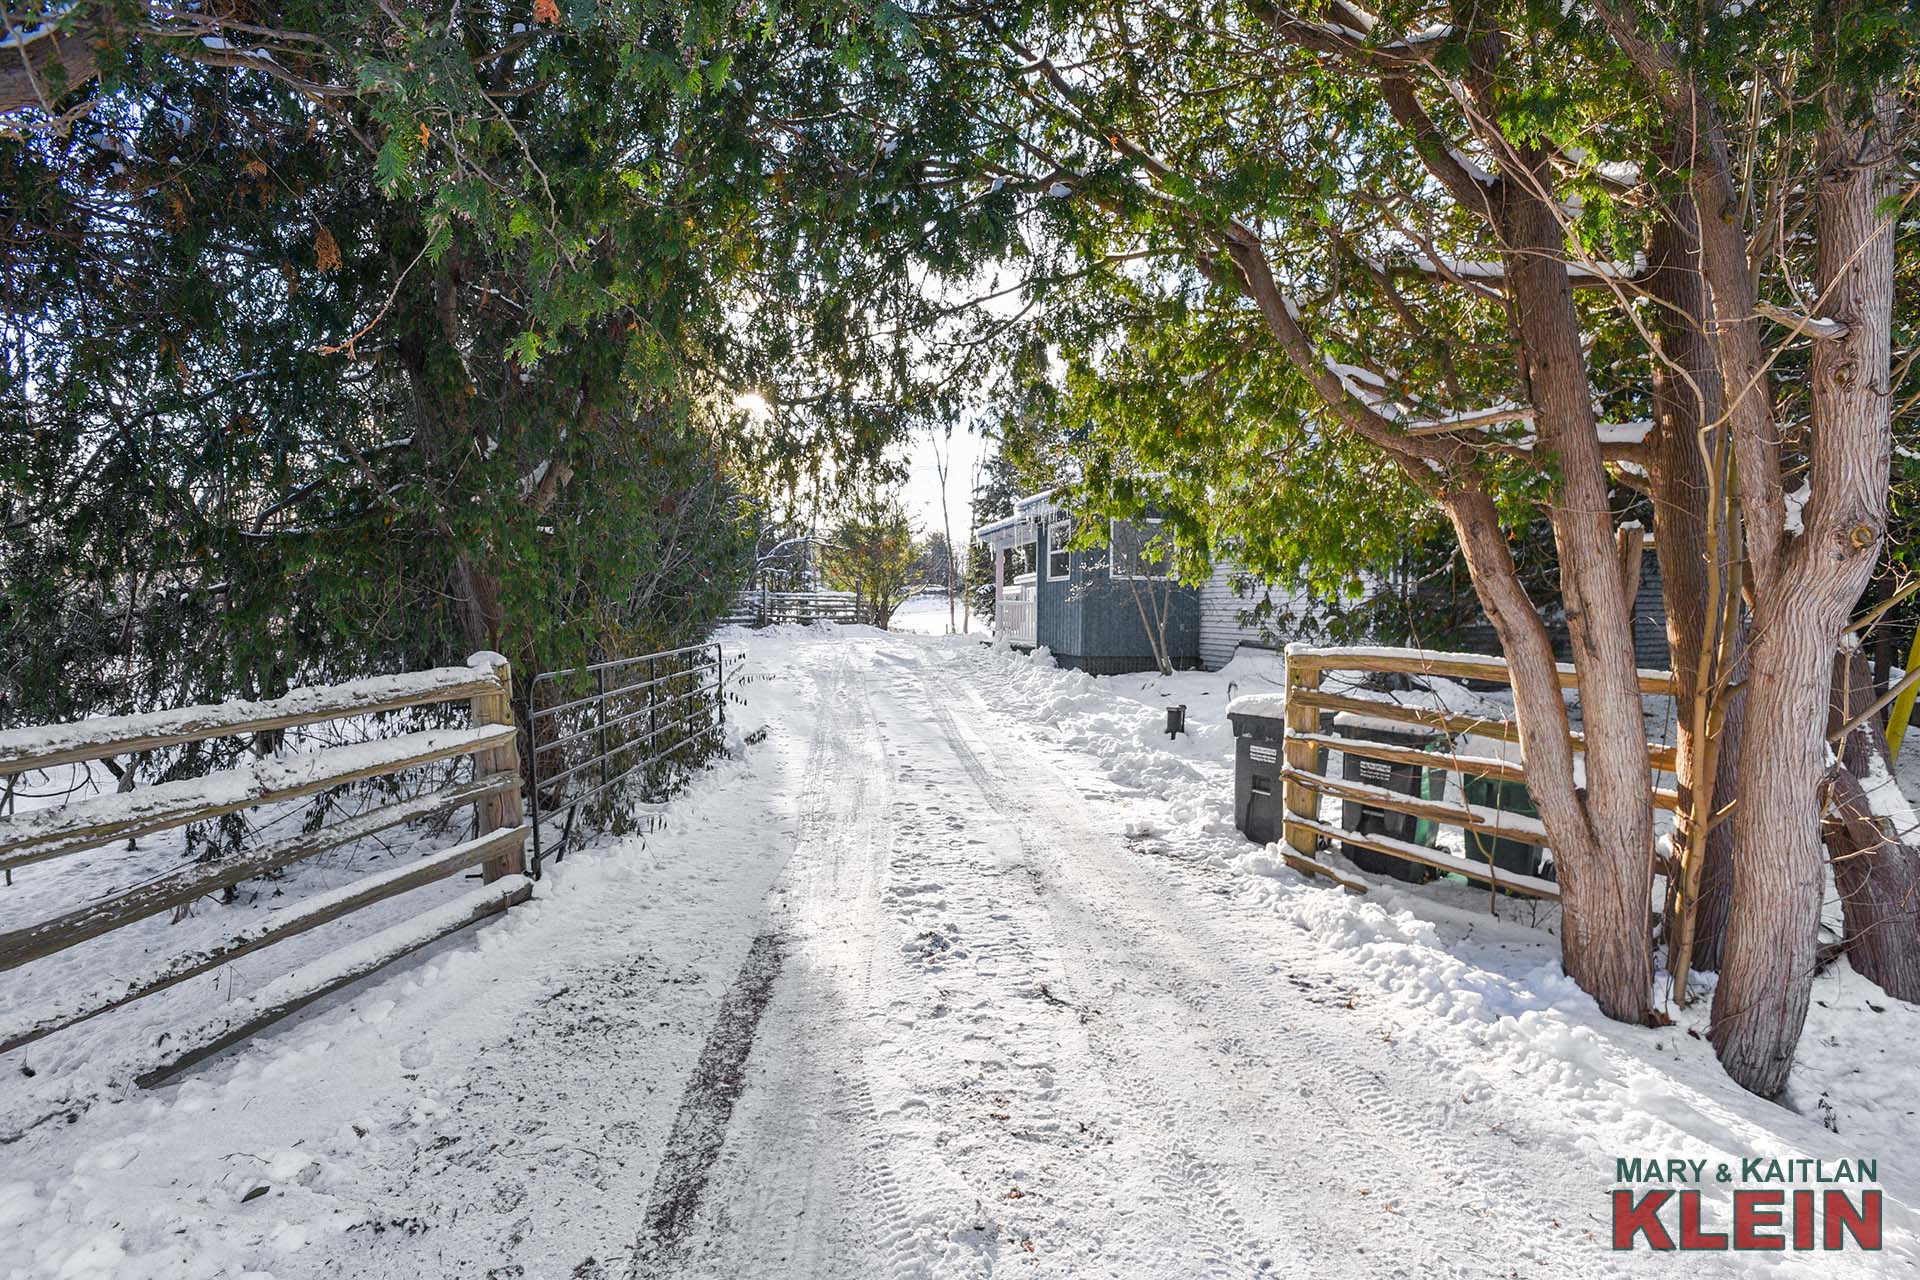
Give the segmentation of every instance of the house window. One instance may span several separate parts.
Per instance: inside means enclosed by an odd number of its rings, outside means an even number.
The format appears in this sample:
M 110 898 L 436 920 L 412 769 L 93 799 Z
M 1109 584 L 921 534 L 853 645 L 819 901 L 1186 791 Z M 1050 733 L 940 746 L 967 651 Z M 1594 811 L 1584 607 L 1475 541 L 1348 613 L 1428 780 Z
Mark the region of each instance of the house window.
M 1170 550 L 1163 532 L 1164 522 L 1156 517 L 1133 521 L 1113 519 L 1110 526 L 1111 576 L 1117 579 L 1133 578 L 1154 579 L 1167 578 L 1170 573 Z
M 1048 561 L 1048 581 L 1066 580 L 1070 576 L 1071 554 L 1069 546 L 1070 534 L 1069 521 L 1063 517 L 1051 521 L 1047 529 Z
M 1004 553 L 1004 571 L 1002 581 L 1009 584 L 1032 579 L 1035 573 L 1036 547 L 1030 542 L 1007 548 Z

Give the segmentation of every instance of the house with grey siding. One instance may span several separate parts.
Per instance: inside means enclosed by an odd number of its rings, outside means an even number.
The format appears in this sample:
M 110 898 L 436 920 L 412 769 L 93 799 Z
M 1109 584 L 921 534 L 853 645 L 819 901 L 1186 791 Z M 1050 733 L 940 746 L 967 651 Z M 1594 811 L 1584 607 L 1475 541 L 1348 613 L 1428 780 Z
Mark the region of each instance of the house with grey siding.
M 1100 675 L 1152 670 L 1157 665 L 1147 618 L 1164 619 L 1165 652 L 1176 670 L 1199 665 L 1199 590 L 1170 580 L 1164 560 L 1152 550 L 1161 524 L 1157 519 L 1108 521 L 1096 546 L 1077 549 L 1071 546 L 1076 516 L 1056 502 L 1051 491 L 1018 500 L 1013 515 L 976 530 L 974 537 L 993 551 L 995 568 L 994 631 L 996 638 L 1022 649 L 1046 648 L 1059 665 Z
M 1202 668 L 1212 671 L 1225 667 L 1241 647 L 1268 649 L 1283 647 L 1286 641 L 1303 637 L 1276 631 L 1281 619 L 1301 613 L 1308 602 L 1304 592 L 1289 592 L 1254 580 L 1241 565 L 1228 559 L 1215 564 L 1207 581 L 1196 589 L 1199 618 L 1199 661 Z M 1247 618 L 1266 598 L 1274 603 L 1271 619 L 1265 622 L 1253 622 Z
M 1264 585 L 1235 563 L 1217 564 L 1209 580 L 1199 588 L 1200 632 L 1200 665 L 1214 671 L 1227 664 L 1239 647 L 1277 648 L 1294 639 L 1314 638 L 1277 631 L 1273 622 L 1261 624 L 1243 620 L 1265 596 L 1273 599 L 1275 618 L 1299 614 L 1308 603 L 1304 595 Z M 1641 559 L 1641 575 L 1634 600 L 1633 631 L 1637 667 L 1662 671 L 1670 667 L 1662 582 L 1657 559 L 1650 550 Z M 1502 650 L 1491 625 L 1483 617 L 1467 627 L 1452 646 L 1464 651 L 1499 656 Z M 1555 612 L 1544 618 L 1550 638 L 1561 661 L 1571 661 L 1571 644 L 1564 617 Z
M 1168 582 L 1161 566 L 1143 562 L 1137 549 L 1155 536 L 1159 521 L 1113 522 L 1105 532 L 1105 546 L 1075 551 L 1069 544 L 1075 518 L 1048 491 L 1018 500 L 1013 515 L 977 530 L 974 538 L 994 551 L 995 571 L 994 635 L 1021 649 L 1048 648 L 1060 665 L 1102 675 L 1151 669 L 1155 664 L 1140 599 L 1166 609 L 1168 653 L 1175 668 L 1221 669 L 1244 647 L 1272 650 L 1307 636 L 1290 632 L 1284 620 L 1305 612 L 1305 594 L 1265 584 L 1230 559 L 1217 562 L 1207 580 L 1195 587 Z M 1633 623 L 1637 665 L 1653 670 L 1669 667 L 1661 580 L 1655 555 L 1644 554 Z M 1489 623 L 1469 626 L 1457 645 L 1464 650 L 1497 655 L 1501 649 Z M 1563 660 L 1571 657 L 1564 619 L 1549 616 L 1546 626 Z M 1267 598 L 1275 605 L 1270 618 L 1258 623 L 1248 617 Z

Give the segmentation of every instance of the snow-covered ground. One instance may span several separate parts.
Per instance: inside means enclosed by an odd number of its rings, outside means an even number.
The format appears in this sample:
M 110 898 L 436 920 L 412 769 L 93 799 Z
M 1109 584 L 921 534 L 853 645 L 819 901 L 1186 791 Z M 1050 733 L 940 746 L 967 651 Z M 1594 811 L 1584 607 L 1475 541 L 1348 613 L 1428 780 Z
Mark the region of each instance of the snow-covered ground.
M 822 627 L 728 634 L 742 702 L 729 724 L 767 734 L 697 779 L 649 834 L 568 855 L 528 905 L 344 993 L 151 1094 L 128 1088 L 52 1038 L 28 1081 L 17 1054 L 1 1060 L 0 1105 L 10 1113 L 62 1086 L 97 1100 L 0 1148 L 0 1277 L 399 1277 L 1070 1276 L 1341 1276 L 1899 1274 L 1917 1264 L 1914 1073 L 1920 1017 L 1837 966 L 1818 980 L 1814 1015 L 1784 1108 L 1729 1085 L 1691 1018 L 1660 1031 L 1611 1024 L 1558 972 L 1551 908 L 1378 880 L 1364 898 L 1300 879 L 1233 831 L 1227 695 L 1278 685 L 1273 661 L 1245 656 L 1225 673 L 1093 679 L 971 640 Z M 1735 1161 L 1746 1156 L 1878 1159 L 1889 1224 L 1884 1253 L 1694 1254 L 1682 1261 L 1609 1248 L 1616 1157 Z M 1185 702 L 1192 733 L 1169 743 L 1162 707 Z M 1725 1229 L 1724 1199 L 1708 1197 L 1707 1227 Z

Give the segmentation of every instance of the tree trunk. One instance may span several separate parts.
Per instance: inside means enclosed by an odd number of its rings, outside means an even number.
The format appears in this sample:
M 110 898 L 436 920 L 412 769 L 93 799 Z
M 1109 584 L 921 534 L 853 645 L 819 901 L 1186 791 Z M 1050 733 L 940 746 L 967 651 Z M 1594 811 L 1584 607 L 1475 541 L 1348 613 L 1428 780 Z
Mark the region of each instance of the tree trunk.
M 1749 652 L 1748 732 L 1742 747 L 1742 800 L 1735 813 L 1735 877 L 1720 979 L 1712 1006 L 1712 1038 L 1731 1077 L 1752 1091 L 1771 1098 L 1783 1089 L 1805 1015 L 1817 957 L 1817 934 L 1825 871 L 1820 845 L 1819 794 L 1825 770 L 1824 715 L 1837 626 L 1833 610 L 1814 600 L 1799 608 L 1776 591 L 1763 597 L 1756 612 L 1756 635 Z
M 1522 587 L 1490 496 L 1484 490 L 1450 490 L 1441 498 L 1456 531 L 1477 594 L 1507 657 L 1531 792 L 1555 852 L 1562 897 L 1562 966 L 1611 1018 L 1645 1022 L 1650 1011 L 1651 967 L 1648 934 L 1651 847 L 1637 875 L 1604 844 L 1587 818 L 1588 807 L 1575 784 L 1567 712 L 1560 690 L 1555 655 L 1545 626 Z M 1642 769 L 1639 786 L 1642 801 L 1650 804 L 1648 774 Z M 1624 868 L 1628 884 L 1619 883 Z
M 1839 746 L 1837 763 L 1828 771 L 1822 833 L 1842 906 L 1844 926 L 1843 949 L 1856 971 L 1898 999 L 1920 1002 L 1920 849 L 1909 843 L 1917 833 L 1898 828 L 1874 809 L 1905 809 L 1903 797 L 1895 807 L 1884 803 L 1896 797 L 1877 794 L 1881 787 L 1892 787 L 1892 763 L 1884 735 L 1884 717 L 1876 714 L 1854 728 Z M 1836 662 L 1828 732 L 1836 732 L 1873 703 L 1877 688 L 1863 650 L 1846 650 Z
M 496 576 L 465 550 L 456 554 L 452 580 L 453 602 L 461 625 L 463 640 L 469 652 L 484 650 L 503 652 L 502 635 L 504 620 L 499 584 Z
M 1784 1089 L 1810 997 L 1824 878 L 1819 807 L 1826 770 L 1826 712 L 1838 639 L 1871 575 L 1885 531 L 1891 446 L 1889 388 L 1893 273 L 1893 236 L 1876 209 L 1887 188 L 1886 133 L 1847 126 L 1844 97 L 1835 91 L 1833 123 L 1820 136 L 1815 284 L 1822 316 L 1846 323 L 1844 337 L 1817 339 L 1812 367 L 1808 498 L 1803 533 L 1783 544 L 1780 566 L 1756 596 L 1741 804 L 1736 812 L 1734 901 L 1713 1012 L 1712 1039 L 1731 1077 L 1752 1091 L 1771 1098 Z M 1880 117 L 1892 114 L 1883 98 Z
M 1779 434 L 1767 372 L 1768 367 L 1744 233 L 1737 223 L 1738 201 L 1734 193 L 1732 163 L 1715 115 L 1695 95 L 1688 106 L 1698 109 L 1688 118 L 1705 120 L 1707 126 L 1688 162 L 1692 172 L 1691 193 L 1701 237 L 1700 261 L 1713 302 L 1712 329 L 1721 376 L 1724 418 L 1733 432 L 1750 581 L 1762 585 L 1778 575 L 1784 539 L 1785 499 L 1781 471 Z
M 1417 445 L 1341 386 L 1277 285 L 1257 234 L 1237 223 L 1221 228 L 1220 245 L 1286 356 L 1343 424 L 1402 464 L 1414 482 L 1433 494 L 1455 526 L 1477 595 L 1507 655 L 1529 784 L 1561 871 L 1563 964 L 1610 1017 L 1644 1023 L 1651 1012 L 1652 792 L 1632 637 L 1630 597 L 1617 566 L 1612 516 L 1558 207 L 1542 198 L 1555 184 L 1544 155 L 1517 149 L 1489 123 L 1503 173 L 1489 184 L 1456 163 L 1440 163 L 1441 146 L 1421 148 L 1431 170 L 1469 209 L 1492 218 L 1500 238 L 1516 354 L 1533 411 L 1540 456 L 1560 474 L 1550 504 L 1587 735 L 1586 789 L 1575 787 L 1567 715 L 1546 630 L 1519 580 L 1492 501 L 1463 452 L 1467 445 Z M 1491 27 L 1472 42 L 1470 84 L 1490 122 L 1505 114 L 1500 88 L 1508 51 Z M 1432 142 L 1434 132 L 1404 77 L 1384 76 L 1380 84 L 1391 111 L 1416 136 Z M 1211 280 L 1223 280 L 1217 259 L 1201 255 L 1194 264 Z
M 456 302 L 462 261 L 457 248 L 443 256 L 431 281 L 431 306 L 415 306 L 402 313 L 414 319 L 400 328 L 397 351 L 410 381 L 416 422 L 414 437 L 442 507 L 439 531 L 449 556 L 448 589 L 466 653 L 482 650 L 505 652 L 503 605 L 498 577 L 477 553 L 477 547 L 464 544 L 447 522 L 446 512 L 460 510 L 460 495 L 445 488 L 463 452 L 478 445 L 469 409 L 470 388 L 459 352 L 461 339 Z M 531 678 L 527 653 L 510 654 Z
M 1717 972 L 1721 964 L 1727 925 L 1731 913 L 1734 878 L 1734 825 L 1724 820 L 1707 833 L 1699 893 L 1696 902 L 1690 969 L 1702 972 Z M 1729 804 L 1737 802 L 1741 787 L 1739 772 L 1740 749 L 1745 735 L 1745 692 L 1741 690 L 1732 694 L 1721 730 L 1722 741 L 1716 759 L 1713 794 L 1715 811 L 1724 811 Z M 1745 662 L 1746 624 L 1736 615 L 1732 666 L 1738 679 Z M 1690 724 L 1677 736 L 1690 750 L 1700 749 Z M 1677 759 L 1682 778 L 1688 778 L 1691 768 L 1691 756 Z
M 1650 914 L 1653 858 L 1651 780 L 1632 631 L 1632 597 L 1618 569 L 1615 533 L 1588 377 L 1566 264 L 1564 234 L 1555 211 L 1536 195 L 1532 184 L 1506 183 L 1500 217 L 1507 274 L 1540 448 L 1557 463 L 1561 476 L 1549 506 L 1586 737 L 1585 790 L 1571 818 L 1549 829 L 1562 877 L 1563 953 L 1568 971 L 1611 1017 L 1645 1023 L 1651 1012 Z M 1538 678 L 1554 679 L 1550 653 Z M 1552 189 L 1543 171 L 1541 189 Z
M 1166 605 L 1157 604 L 1155 600 L 1153 580 L 1149 579 L 1144 595 L 1137 578 L 1129 576 L 1127 582 L 1145 629 L 1156 668 L 1163 676 L 1173 674 L 1173 668 L 1167 648 L 1166 631 L 1172 588 L 1170 578 L 1163 588 Z
M 1649 247 L 1649 291 L 1660 301 L 1651 318 L 1660 345 L 1653 362 L 1655 427 L 1648 440 L 1647 469 L 1677 705 L 1676 757 L 1678 788 L 1683 799 L 1682 822 L 1673 835 L 1676 850 L 1686 846 L 1685 803 L 1702 783 L 1696 774 L 1704 754 L 1691 711 L 1701 686 L 1703 649 L 1721 604 L 1709 598 L 1708 506 L 1712 488 L 1703 447 L 1710 457 L 1718 431 L 1702 431 L 1721 418 L 1722 388 L 1717 360 L 1704 330 L 1710 304 L 1698 260 L 1697 218 L 1691 202 L 1682 197 L 1655 227 Z M 1690 968 L 1710 972 L 1718 969 L 1732 885 L 1733 826 L 1725 821 L 1707 833 L 1692 935 Z M 1710 792 L 1714 809 L 1722 809 L 1739 795 L 1738 764 L 1744 721 L 1744 693 L 1729 694 Z M 1725 591 L 1738 528 L 1717 529 L 1718 582 Z M 1728 650 L 1736 673 L 1746 642 L 1744 619 L 1736 607 Z M 1679 921 L 1670 915 L 1665 933 L 1670 945 L 1680 935 Z
M 9 4 L 10 46 L 0 58 L 0 113 L 13 113 L 38 105 L 49 117 L 58 116 L 61 103 L 98 75 L 100 49 L 109 39 L 120 35 L 114 15 L 84 17 L 64 27 L 50 15 L 37 19 L 28 17 L 25 9 L 16 16 Z

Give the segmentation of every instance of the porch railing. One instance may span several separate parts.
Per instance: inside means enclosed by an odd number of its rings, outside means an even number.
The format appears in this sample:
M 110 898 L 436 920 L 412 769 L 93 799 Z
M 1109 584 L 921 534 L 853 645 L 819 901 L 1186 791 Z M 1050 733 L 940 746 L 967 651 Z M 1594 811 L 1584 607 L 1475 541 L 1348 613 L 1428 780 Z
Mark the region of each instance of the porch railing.
M 996 602 L 995 617 L 996 636 L 1012 644 L 1035 644 L 1037 636 L 1037 589 L 1033 582 L 1004 585 Z

